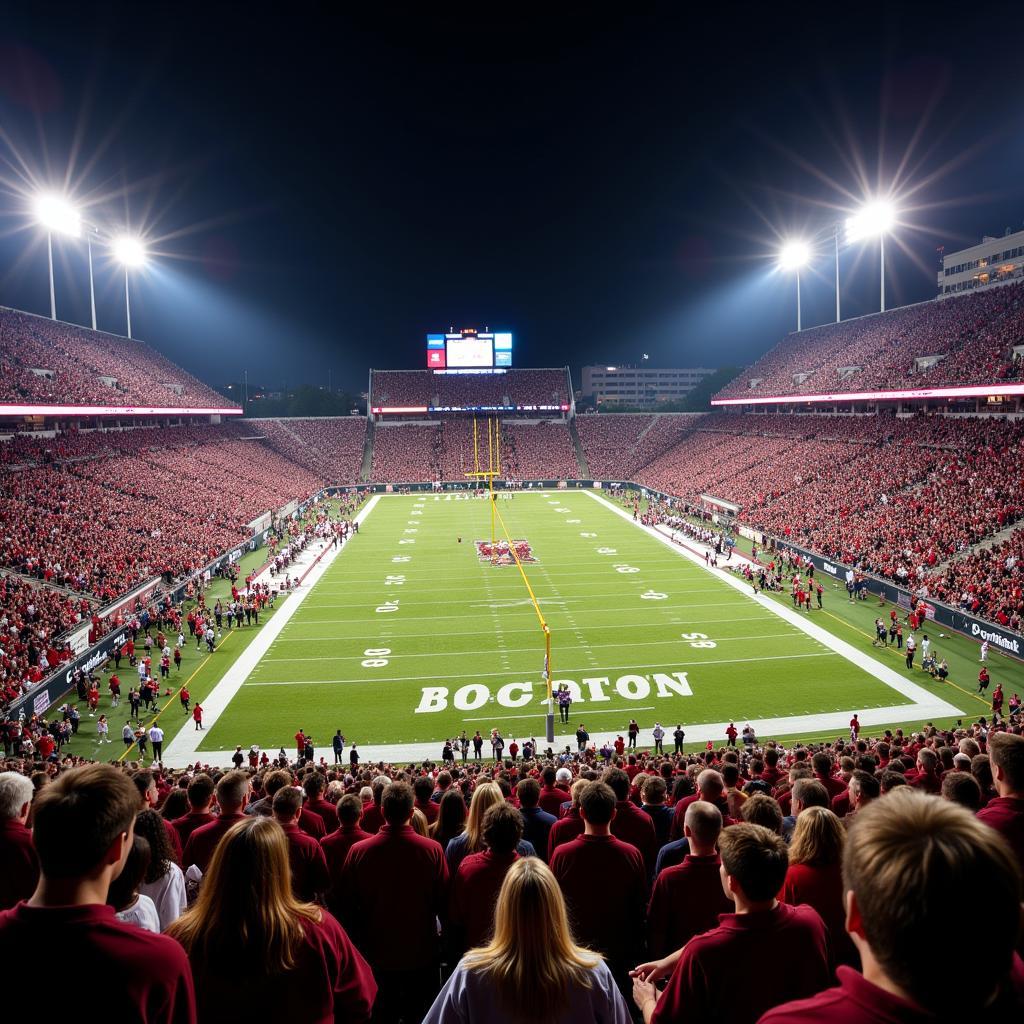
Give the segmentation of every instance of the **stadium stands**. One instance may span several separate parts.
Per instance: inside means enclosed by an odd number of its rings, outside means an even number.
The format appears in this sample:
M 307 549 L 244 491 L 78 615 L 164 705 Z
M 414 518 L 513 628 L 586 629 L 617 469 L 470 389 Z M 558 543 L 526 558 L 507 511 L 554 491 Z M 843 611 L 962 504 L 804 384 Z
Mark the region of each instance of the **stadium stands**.
M 430 482 L 438 480 L 440 453 L 442 438 L 440 424 L 434 423 L 427 425 L 399 425 L 383 423 L 377 425 L 375 432 L 371 480 L 397 483 Z
M 141 342 L 99 332 L 0 307 L 0 403 L 151 407 L 170 408 L 229 408 L 230 402 Z
M 57 465 L 39 465 L 0 476 L 0 518 L 7 526 L 0 542 L 0 565 L 31 575 L 47 574 L 62 586 L 108 601 L 141 581 L 167 571 L 176 577 L 195 569 L 250 535 L 246 525 L 265 511 L 274 511 L 296 497 L 307 497 L 319 488 L 321 479 L 258 442 L 236 439 L 233 426 L 200 429 L 183 427 L 88 435 L 94 456 Z
M 700 414 L 594 414 L 577 417 L 576 424 L 591 476 L 595 479 L 631 479 L 638 469 L 662 452 L 671 447 L 700 419 Z
M 329 484 L 352 484 L 358 482 L 359 478 L 366 435 L 366 420 L 360 416 L 302 419 L 249 419 L 238 429 L 248 428 L 250 433 L 260 435 L 264 442 L 284 457 L 316 474 Z
M 569 431 L 565 424 L 555 421 L 542 421 L 528 424 L 506 421 L 504 425 L 505 444 L 502 455 L 504 475 L 518 480 L 531 479 L 551 479 L 576 478 L 581 475 Z
M 1024 284 L 1019 283 L 952 298 L 929 302 L 792 334 L 727 385 L 715 398 L 763 397 L 982 385 L 1021 376 L 1021 361 L 1014 351 L 1024 333 Z

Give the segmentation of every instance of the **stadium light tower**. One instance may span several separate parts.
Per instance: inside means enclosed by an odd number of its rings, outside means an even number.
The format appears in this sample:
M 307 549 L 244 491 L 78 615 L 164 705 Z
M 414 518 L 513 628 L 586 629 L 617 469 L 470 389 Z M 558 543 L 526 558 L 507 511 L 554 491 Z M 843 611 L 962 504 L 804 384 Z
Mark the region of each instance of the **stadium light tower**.
M 846 221 L 846 239 L 850 243 L 877 236 L 880 244 L 880 310 L 885 312 L 885 258 L 884 237 L 895 226 L 896 212 L 892 203 L 883 199 L 877 199 L 869 202 L 856 214 Z
M 81 235 L 81 218 L 79 213 L 70 201 L 59 195 L 52 193 L 40 193 L 34 200 L 34 211 L 37 222 L 47 230 L 48 260 L 51 319 L 56 320 L 52 238 L 54 233 L 77 237 Z
M 811 255 L 810 246 L 802 240 L 793 240 L 785 244 L 779 252 L 779 266 L 782 270 L 795 271 L 796 277 L 797 311 L 797 333 L 802 330 L 801 292 L 800 285 L 800 269 L 808 263 Z
M 130 312 L 129 272 L 132 267 L 143 267 L 146 261 L 146 252 L 142 243 L 139 239 L 129 236 L 121 236 L 114 240 L 113 250 L 116 259 L 123 264 L 125 273 L 125 289 L 127 332 L 128 338 L 132 338 Z

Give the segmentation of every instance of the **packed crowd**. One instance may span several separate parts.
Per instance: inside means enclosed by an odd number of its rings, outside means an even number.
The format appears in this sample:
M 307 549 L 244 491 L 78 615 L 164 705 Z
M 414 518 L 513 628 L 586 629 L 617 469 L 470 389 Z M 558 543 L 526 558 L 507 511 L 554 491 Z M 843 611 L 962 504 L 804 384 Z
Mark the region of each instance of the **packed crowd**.
M 1 565 L 107 601 L 138 583 L 165 572 L 176 578 L 198 568 L 228 548 L 252 536 L 246 525 L 265 511 L 274 511 L 295 497 L 306 497 L 320 488 L 319 478 L 258 442 L 237 440 L 231 428 L 179 428 L 108 434 L 105 442 L 121 449 L 115 454 L 0 474 Z
M 304 419 L 261 419 L 247 420 L 243 426 L 271 448 L 292 462 L 314 473 L 328 484 L 352 484 L 359 481 L 366 438 L 366 420 L 361 417 L 331 417 Z
M 223 397 L 143 343 L 8 309 L 0 309 L 0 402 L 204 408 L 224 408 L 228 404 Z
M 569 429 L 563 423 L 555 421 L 543 421 L 533 424 L 525 424 L 509 421 L 504 424 L 505 443 L 502 452 L 503 471 L 518 479 L 575 479 L 581 475 Z
M 933 301 L 792 334 L 723 389 L 716 397 L 740 398 L 752 393 L 769 396 L 986 384 L 1017 375 L 1019 365 L 1013 350 L 1024 331 L 1024 284 L 1019 283 L 954 298 Z M 928 367 L 918 361 L 928 357 L 941 357 Z
M 701 414 L 617 414 L 611 415 L 589 414 L 577 417 L 576 424 L 591 478 L 603 480 L 631 480 L 637 470 L 680 441 L 702 418 Z
M 89 978 L 117 976 L 105 995 L 104 1009 L 124 1019 L 185 1022 L 256 1017 L 384 1022 L 609 1021 L 671 1022 L 728 1020 L 734 1024 L 1012 1019 L 1024 1010 L 1020 917 L 1024 855 L 1024 737 L 1015 717 L 1003 729 L 981 720 L 954 730 L 889 731 L 869 740 L 852 721 L 850 735 L 818 746 L 749 742 L 694 754 L 663 755 L 634 749 L 527 760 L 339 768 L 305 759 L 307 748 L 228 772 L 198 764 L 184 771 L 8 757 L 0 775 L 0 954 L 22 965 L 5 1005 L 16 1014 L 35 1000 L 53 965 L 20 953 L 59 940 Z M 928 943 L 948 928 L 950 908 L 984 906 L 984 941 Z

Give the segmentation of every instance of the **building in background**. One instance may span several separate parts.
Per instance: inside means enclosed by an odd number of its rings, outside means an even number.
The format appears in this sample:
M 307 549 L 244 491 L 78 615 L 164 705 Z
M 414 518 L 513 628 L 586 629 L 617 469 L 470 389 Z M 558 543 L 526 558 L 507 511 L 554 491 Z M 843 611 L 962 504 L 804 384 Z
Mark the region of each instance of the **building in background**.
M 938 298 L 989 287 L 994 287 L 1024 278 L 1024 231 L 1010 232 L 1008 228 L 1006 234 L 1000 237 L 985 236 L 979 244 L 951 253 L 942 253 L 942 267 L 938 273 Z
M 714 369 L 700 368 L 660 369 L 644 364 L 640 366 L 584 366 L 582 370 L 582 393 L 584 398 L 593 400 L 598 407 L 618 405 L 640 408 L 653 408 L 660 404 L 681 400 L 707 377 L 715 373 Z

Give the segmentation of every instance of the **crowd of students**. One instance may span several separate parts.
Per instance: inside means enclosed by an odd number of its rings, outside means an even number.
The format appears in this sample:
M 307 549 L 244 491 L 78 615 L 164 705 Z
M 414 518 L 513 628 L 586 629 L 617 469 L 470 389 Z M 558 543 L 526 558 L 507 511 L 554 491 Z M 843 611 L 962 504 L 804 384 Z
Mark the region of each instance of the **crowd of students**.
M 304 467 L 331 484 L 353 484 L 359 481 L 366 437 L 366 420 L 362 417 L 338 417 L 271 419 L 247 419 L 246 424 L 251 433 L 259 436 L 260 440 L 292 462 Z
M 984 384 L 1017 375 L 1020 366 L 1013 353 L 1024 329 L 1024 285 L 1017 283 L 965 295 L 911 306 L 792 334 L 727 385 L 716 397 L 740 398 L 752 394 L 769 396 L 831 393 Z M 926 367 L 917 360 L 940 356 L 938 362 Z
M 1024 838 L 1024 739 L 1018 719 L 1000 730 L 982 719 L 965 729 L 851 738 L 823 746 L 767 744 L 674 757 L 632 753 L 603 768 L 588 752 L 557 768 L 547 760 L 454 766 L 381 764 L 352 772 L 281 758 L 264 768 L 227 771 L 200 766 L 182 771 L 8 758 L 0 783 L 0 955 L 23 966 L 5 1004 L 15 1014 L 33 1000 L 54 968 L 46 956 L 20 957 L 25 949 L 69 948 L 87 978 L 113 971 L 119 982 L 105 989 L 105 1012 L 156 1022 L 287 1016 L 309 1021 L 629 1021 L 872 1021 L 1010 1018 L 1024 1009 L 1024 966 L 1019 959 Z M 984 908 L 984 937 L 942 942 L 952 911 Z
M 196 408 L 226 408 L 229 404 L 222 396 L 142 342 L 100 332 L 9 309 L 0 309 L 0 402 Z
M 389 371 L 373 370 L 371 375 L 370 406 L 423 408 L 428 406 L 469 408 L 475 406 L 560 406 L 570 403 L 569 380 L 564 369 L 541 369 L 511 368 L 497 374 L 436 374 L 429 370 Z

